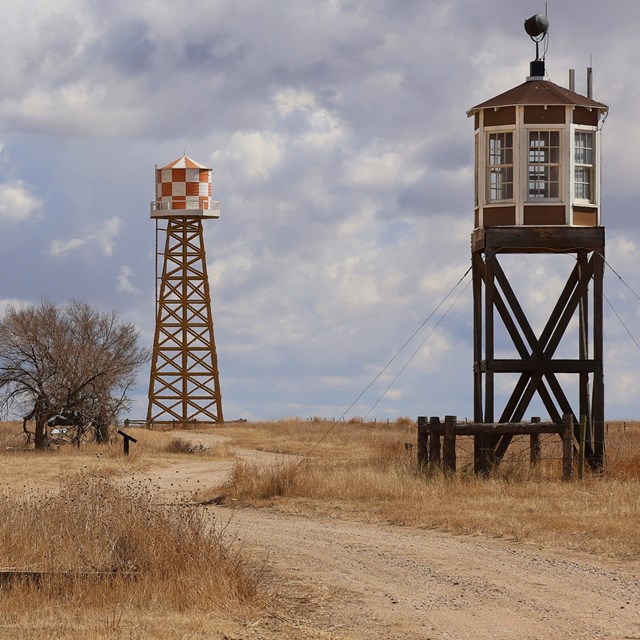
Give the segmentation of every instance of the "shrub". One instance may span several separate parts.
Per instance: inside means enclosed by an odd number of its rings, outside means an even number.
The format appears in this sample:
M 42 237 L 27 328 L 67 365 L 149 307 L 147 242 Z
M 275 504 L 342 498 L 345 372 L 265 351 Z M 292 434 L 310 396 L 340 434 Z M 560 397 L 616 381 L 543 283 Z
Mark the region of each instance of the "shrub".
M 239 552 L 225 543 L 205 509 L 187 505 L 165 506 L 154 505 L 148 485 L 122 487 L 102 478 L 78 476 L 63 484 L 61 492 L 53 497 L 31 497 L 24 502 L 7 495 L 0 498 L 0 566 L 46 572 L 43 588 L 50 588 L 52 598 L 65 600 L 77 596 L 80 588 L 85 605 L 102 605 L 110 600 L 121 601 L 124 591 L 128 601 L 143 607 L 151 602 L 179 610 L 195 607 L 219 608 L 253 600 L 258 592 L 257 581 Z M 93 576 L 98 581 L 79 582 L 74 576 Z M 113 578 L 105 582 L 104 574 L 110 574 Z

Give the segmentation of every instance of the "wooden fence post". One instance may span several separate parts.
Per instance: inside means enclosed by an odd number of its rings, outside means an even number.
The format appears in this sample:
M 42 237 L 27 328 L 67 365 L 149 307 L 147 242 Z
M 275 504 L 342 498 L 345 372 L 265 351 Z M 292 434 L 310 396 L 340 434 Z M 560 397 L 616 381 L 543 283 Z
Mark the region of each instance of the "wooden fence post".
M 540 434 L 530 434 L 530 462 L 531 466 L 535 466 L 539 464 L 541 459 L 541 451 Z M 531 423 L 539 423 L 542 419 L 539 417 L 531 417 Z
M 582 481 L 584 474 L 585 453 L 586 447 L 586 438 L 587 418 L 584 414 L 580 418 L 580 430 L 579 447 L 578 470 L 578 478 Z
M 455 416 L 445 416 L 443 452 L 443 468 L 445 472 L 455 473 L 456 469 L 456 440 L 455 425 L 457 417 Z
M 129 452 L 130 442 L 137 443 L 137 439 L 120 430 L 116 432 L 123 437 L 123 453 L 128 456 Z
M 428 418 L 423 416 L 417 418 L 417 460 L 419 467 L 421 470 L 425 469 L 428 464 L 429 459 L 428 454 L 428 438 L 429 434 L 428 425 Z
M 567 481 L 572 479 L 573 467 L 573 418 L 571 414 L 565 414 L 563 417 L 563 424 L 564 428 L 562 437 L 563 447 L 563 480 Z
M 433 427 L 438 428 L 440 425 L 440 419 L 437 415 L 429 418 L 429 462 L 432 467 L 441 467 L 441 437 L 439 433 L 436 433 Z

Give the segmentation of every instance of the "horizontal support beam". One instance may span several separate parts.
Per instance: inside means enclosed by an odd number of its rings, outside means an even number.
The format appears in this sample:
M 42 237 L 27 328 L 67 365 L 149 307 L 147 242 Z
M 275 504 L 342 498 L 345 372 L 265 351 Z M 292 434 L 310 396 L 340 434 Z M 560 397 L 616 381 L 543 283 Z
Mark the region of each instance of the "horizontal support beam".
M 472 252 L 511 253 L 576 253 L 580 250 L 594 251 L 604 253 L 605 240 L 604 227 L 571 227 L 557 226 L 551 227 L 507 226 L 505 227 L 481 227 L 474 230 L 472 234 Z
M 562 434 L 564 430 L 563 425 L 552 422 L 540 422 L 536 423 L 524 422 L 519 423 L 455 423 L 454 430 L 456 436 L 471 436 L 483 434 L 489 434 L 502 435 L 507 434 L 511 435 L 530 434 Z M 436 435 L 443 435 L 444 431 L 444 424 L 429 424 L 428 431 Z
M 474 371 L 480 371 L 482 372 L 491 371 L 499 373 L 532 373 L 536 372 L 547 373 L 589 373 L 602 371 L 603 367 L 603 363 L 592 359 L 585 360 L 571 359 L 561 359 L 551 360 L 530 358 L 526 360 L 506 359 L 496 359 L 490 362 L 484 360 L 474 365 Z

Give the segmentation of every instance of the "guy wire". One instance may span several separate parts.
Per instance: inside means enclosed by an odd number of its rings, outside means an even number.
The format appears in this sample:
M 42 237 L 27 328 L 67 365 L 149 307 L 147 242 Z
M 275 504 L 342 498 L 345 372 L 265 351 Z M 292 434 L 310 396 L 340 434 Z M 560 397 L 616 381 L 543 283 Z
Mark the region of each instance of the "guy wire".
M 302 457 L 299 463 L 300 465 L 329 434 L 335 427 L 347 414 L 360 399 L 380 377 L 384 372 L 395 360 L 413 339 L 418 333 L 442 306 L 471 271 L 472 267 L 471 265 L 441 301 L 425 319 L 404 343 L 387 363 L 339 417 L 335 419 L 328 429 L 319 439 Z

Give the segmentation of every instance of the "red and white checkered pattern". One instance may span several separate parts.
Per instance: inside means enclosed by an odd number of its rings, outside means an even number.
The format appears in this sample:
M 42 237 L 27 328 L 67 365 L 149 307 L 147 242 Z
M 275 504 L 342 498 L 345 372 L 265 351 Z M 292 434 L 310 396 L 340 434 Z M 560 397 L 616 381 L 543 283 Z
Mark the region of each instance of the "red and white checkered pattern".
M 211 209 L 212 187 L 212 170 L 194 161 L 186 155 L 163 167 L 156 169 L 156 197 L 157 209 L 187 210 L 192 209 Z

